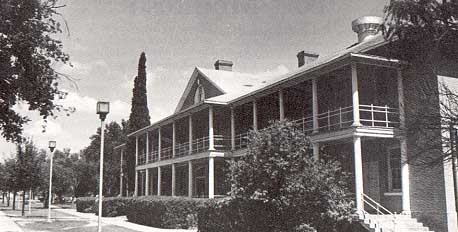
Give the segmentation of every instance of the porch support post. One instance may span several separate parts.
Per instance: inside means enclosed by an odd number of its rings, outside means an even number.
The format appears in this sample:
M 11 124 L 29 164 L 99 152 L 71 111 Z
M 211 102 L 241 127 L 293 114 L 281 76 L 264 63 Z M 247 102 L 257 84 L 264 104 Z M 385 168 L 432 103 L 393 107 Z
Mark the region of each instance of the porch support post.
M 319 128 L 318 115 L 318 105 L 317 86 L 317 81 L 315 77 L 313 80 L 312 78 L 312 107 L 313 125 L 313 133 L 318 133 Z
M 214 136 L 213 119 L 213 107 L 211 106 L 209 106 L 209 113 L 208 117 L 209 121 L 209 150 L 214 150 Z
M 136 170 L 135 173 L 135 185 L 134 192 L 134 196 L 138 196 L 138 172 L 140 171 Z
M 214 198 L 214 157 L 209 157 L 208 166 L 208 197 L 210 198 Z
M 188 161 L 188 197 L 192 197 L 193 195 L 193 170 L 192 161 Z
M 319 152 L 320 146 L 318 142 L 314 142 L 316 143 L 313 143 L 313 158 L 316 160 L 320 159 L 319 158 Z
M 149 133 L 147 130 L 146 135 L 146 143 L 145 141 L 146 147 L 146 151 L 145 149 L 146 153 L 146 163 L 149 163 Z
M 138 166 L 138 161 L 139 145 L 138 136 L 136 136 L 135 139 L 135 166 Z
M 160 196 L 161 194 L 161 168 L 159 165 L 157 168 L 157 195 Z
M 230 115 L 231 131 L 231 150 L 235 150 L 235 122 L 234 109 L 232 106 L 230 109 Z
M 161 160 L 161 149 L 162 151 L 161 144 L 161 127 L 159 127 L 158 130 L 158 160 Z
M 175 157 L 176 153 L 176 148 L 175 150 L 176 146 L 176 123 L 177 122 L 173 121 L 172 126 L 172 157 Z
M 402 196 L 402 213 L 410 215 L 411 214 L 410 201 L 410 189 L 409 172 L 409 168 L 407 153 L 407 142 L 405 136 L 402 136 L 400 140 L 401 160 L 401 174 Z
M 355 63 L 351 63 L 351 75 L 352 85 L 352 89 L 353 117 L 353 122 L 352 126 L 357 127 L 357 126 L 361 126 L 360 119 L 359 100 L 358 82 L 357 71 L 357 64 Z
M 361 141 L 361 137 L 357 136 L 353 137 L 354 154 L 355 184 L 356 204 L 356 208 L 358 213 L 361 213 L 364 208 L 363 197 L 363 183 L 362 162 L 362 156 Z
M 172 171 L 171 180 L 171 188 L 172 192 L 171 194 L 172 196 L 176 196 L 176 167 L 175 163 L 172 163 L 171 167 Z
M 193 153 L 192 152 L 193 146 L 192 147 L 193 135 L 193 128 L 192 119 L 192 115 L 189 115 L 189 154 Z
M 258 127 L 257 114 L 257 103 L 255 98 L 253 101 L 253 128 L 254 131 L 257 131 Z
M 278 93 L 279 95 L 279 114 L 280 120 L 284 120 L 285 116 L 284 109 L 284 94 L 283 89 L 280 89 Z
M 405 112 L 404 105 L 405 107 L 404 100 L 404 96 L 403 81 L 401 68 L 398 68 L 397 75 L 397 81 L 398 99 L 399 116 L 400 124 L 400 129 L 405 129 Z
M 149 184 L 150 180 L 149 173 L 149 168 L 147 168 L 145 172 L 145 194 L 146 196 L 150 195 L 150 191 L 149 186 L 150 188 Z

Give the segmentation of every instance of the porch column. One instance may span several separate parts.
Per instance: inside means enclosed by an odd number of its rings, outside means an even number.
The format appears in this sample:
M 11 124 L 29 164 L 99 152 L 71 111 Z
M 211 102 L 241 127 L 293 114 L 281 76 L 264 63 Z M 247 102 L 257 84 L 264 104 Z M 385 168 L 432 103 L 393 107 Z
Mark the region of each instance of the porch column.
M 209 123 L 209 150 L 214 150 L 214 136 L 213 119 L 213 108 L 211 105 L 209 108 L 209 117 L 208 115 Z
M 146 135 L 146 143 L 145 141 L 146 147 L 146 151 L 145 149 L 146 153 L 146 163 L 149 163 L 149 133 L 147 130 Z
M 208 197 L 210 198 L 214 198 L 214 157 L 209 157 L 208 170 Z
M 138 196 L 138 170 L 136 170 L 135 173 L 135 185 L 134 192 L 134 196 Z
M 312 107 L 313 125 L 313 133 L 318 133 L 319 128 L 318 115 L 318 105 L 317 86 L 317 81 L 315 77 L 313 80 L 312 78 Z
M 150 179 L 149 176 L 149 168 L 147 168 L 145 172 L 145 196 L 146 196 L 150 195 L 149 184 Z
M 193 195 L 193 170 L 192 161 L 188 161 L 188 197 L 192 197 Z
M 358 82 L 357 73 L 357 67 L 356 63 L 351 63 L 351 70 L 352 86 L 352 90 L 353 118 L 353 122 L 352 126 L 357 127 L 357 126 L 361 126 L 360 119 L 359 100 Z
M 175 163 L 172 163 L 171 167 L 172 171 L 171 180 L 172 178 L 171 183 L 171 188 L 172 192 L 171 194 L 172 196 L 176 196 L 176 167 Z
M 320 146 L 318 142 L 314 142 L 316 143 L 313 143 L 313 158 L 316 160 L 320 159 L 319 158 L 319 152 Z
M 159 127 L 158 130 L 158 160 L 161 160 L 161 127 Z
M 403 81 L 401 68 L 399 68 L 397 72 L 397 81 L 398 99 L 399 116 L 400 124 L 400 129 L 405 129 L 405 119 L 404 98 Z
M 279 93 L 279 106 L 280 120 L 284 120 L 285 116 L 284 111 L 284 94 L 283 89 L 280 89 L 278 93 Z
M 361 213 L 364 208 L 363 197 L 363 183 L 362 162 L 362 156 L 361 141 L 361 137 L 357 136 L 353 136 L 354 154 L 354 169 L 355 180 L 356 208 L 358 213 Z
M 176 125 L 175 121 L 173 121 L 172 126 L 172 157 L 175 157 L 176 153 L 175 149 L 176 147 Z
M 253 102 L 253 130 L 256 131 L 257 131 L 258 127 L 257 116 L 257 106 L 256 99 L 254 99 Z
M 135 166 L 138 166 L 138 151 L 139 153 L 138 149 L 138 145 L 139 141 L 138 140 L 138 136 L 136 136 L 135 139 Z
M 192 115 L 189 115 L 189 126 L 188 124 L 189 128 L 189 154 L 193 153 L 192 152 L 193 146 L 192 147 L 193 135 L 193 130 L 192 119 Z
M 232 106 L 230 109 L 230 115 L 231 119 L 230 117 L 231 129 L 231 150 L 235 150 L 235 124 L 234 109 Z
M 160 196 L 161 194 L 161 168 L 159 165 L 157 168 L 157 195 Z

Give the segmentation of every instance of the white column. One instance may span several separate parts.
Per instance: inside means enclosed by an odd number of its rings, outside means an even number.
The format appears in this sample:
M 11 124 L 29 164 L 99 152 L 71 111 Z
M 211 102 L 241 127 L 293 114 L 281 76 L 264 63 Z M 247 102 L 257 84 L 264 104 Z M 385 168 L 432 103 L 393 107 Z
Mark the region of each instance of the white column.
M 254 99 L 253 102 L 253 130 L 256 131 L 257 131 L 258 127 L 257 114 L 257 106 L 256 99 Z
M 146 163 L 149 163 L 149 133 L 147 130 L 146 135 L 146 143 L 145 141 L 146 147 Z
M 318 133 L 319 129 L 318 114 L 318 104 L 317 85 L 317 81 L 316 79 L 312 79 L 312 106 L 313 124 L 313 133 Z
M 160 196 L 161 194 L 161 167 L 159 167 L 161 166 L 157 167 L 157 195 Z
M 149 169 L 147 168 L 145 172 L 145 194 L 146 196 L 150 195 L 149 184 L 150 180 L 149 175 Z
M 138 137 L 137 135 L 135 138 L 135 166 L 138 166 L 138 151 L 139 153 L 138 149 L 139 151 L 138 147 L 139 149 L 138 142 L 139 144 Z
M 172 126 L 172 157 L 175 157 L 176 153 L 176 148 L 175 150 L 176 146 L 176 125 L 175 121 L 173 121 Z
M 357 136 L 354 136 L 353 138 L 354 152 L 354 156 L 355 182 L 356 206 L 358 213 L 362 213 L 360 211 L 364 209 L 363 196 L 363 183 L 362 162 L 362 156 L 361 141 L 361 137 Z
M 193 170 L 192 161 L 188 161 L 188 197 L 192 197 L 193 195 Z
M 410 209 L 410 191 L 409 170 L 409 165 L 407 161 L 408 157 L 407 156 L 407 144 L 406 140 L 404 136 L 400 139 L 401 161 L 401 174 L 402 196 L 402 213 L 405 214 L 410 214 L 411 210 Z
M 284 120 L 285 116 L 284 109 L 284 94 L 283 89 L 280 89 L 278 93 L 279 93 L 279 106 L 280 120 Z
M 173 162 L 171 166 L 172 171 L 171 180 L 171 188 L 172 192 L 171 194 L 172 196 L 176 196 L 176 166 Z
M 358 81 L 357 72 L 357 67 L 356 63 L 352 63 L 351 66 L 352 89 L 352 93 L 353 113 L 353 122 L 352 126 L 361 126 L 360 120 L 359 101 Z
M 192 115 L 189 115 L 189 154 L 193 153 L 192 152 L 193 146 L 192 147 L 193 135 L 193 128 L 192 119 Z
M 318 142 L 314 142 L 316 143 L 313 143 L 313 157 L 316 161 L 317 160 L 319 159 L 319 150 L 320 146 Z
M 138 196 L 138 170 L 135 170 L 135 183 L 134 196 Z
M 161 160 L 161 148 L 162 150 L 161 145 L 161 129 L 159 126 L 158 131 L 158 160 Z
M 399 115 L 400 125 L 400 129 L 405 129 L 405 115 L 404 92 L 403 83 L 402 72 L 400 68 L 399 67 L 397 74 L 397 81 L 398 99 Z
M 214 136 L 213 119 L 213 108 L 211 105 L 209 108 L 209 113 L 208 117 L 209 123 L 209 150 L 214 150 Z
M 210 198 L 214 198 L 214 180 L 215 182 L 214 175 L 214 157 L 209 157 L 208 166 L 208 197 Z
M 458 221 L 455 202 L 455 194 L 454 189 L 455 187 L 453 173 L 453 160 L 452 160 L 443 161 L 444 178 L 445 194 L 446 207 L 447 217 L 447 231 L 458 231 Z
M 231 150 L 235 150 L 235 122 L 234 109 L 232 106 L 230 109 L 230 115 L 231 131 Z

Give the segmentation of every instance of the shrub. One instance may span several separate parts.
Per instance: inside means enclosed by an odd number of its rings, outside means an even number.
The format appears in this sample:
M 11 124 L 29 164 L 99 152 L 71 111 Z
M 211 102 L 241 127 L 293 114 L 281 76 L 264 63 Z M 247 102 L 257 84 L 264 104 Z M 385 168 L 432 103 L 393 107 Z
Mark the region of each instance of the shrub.
M 108 197 L 103 199 L 102 206 L 103 207 L 102 212 L 102 216 L 105 217 L 110 217 L 123 216 L 127 214 L 127 208 L 133 199 L 129 197 Z M 94 212 L 97 216 L 98 214 L 98 201 L 94 206 Z
M 197 228 L 197 213 L 208 199 L 197 199 L 181 197 L 151 196 L 145 196 L 143 197 L 133 198 L 127 208 L 127 217 L 128 221 L 139 224 L 144 225 L 161 228 L 180 229 Z
M 95 201 L 95 197 L 80 197 L 76 199 L 76 208 L 77 212 L 90 213 L 96 212 L 94 210 Z
M 199 214 L 199 231 L 241 231 L 245 232 L 258 231 L 290 232 L 295 231 L 309 232 L 314 231 L 340 231 L 341 225 L 349 221 L 353 202 L 347 198 L 348 188 L 347 176 L 342 171 L 339 163 L 330 159 L 315 160 L 310 149 L 310 144 L 306 135 L 301 131 L 296 129 L 291 122 L 275 122 L 269 127 L 264 130 L 250 133 L 247 156 L 243 156 L 236 162 L 231 162 L 231 199 L 219 202 L 212 202 L 206 205 Z M 321 157 L 325 157 L 323 153 Z

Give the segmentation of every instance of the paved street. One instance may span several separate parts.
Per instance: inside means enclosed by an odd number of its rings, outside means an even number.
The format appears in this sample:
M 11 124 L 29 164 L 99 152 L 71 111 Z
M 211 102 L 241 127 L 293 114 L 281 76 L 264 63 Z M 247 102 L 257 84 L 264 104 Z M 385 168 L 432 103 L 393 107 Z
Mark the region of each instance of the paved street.
M 7 207 L 0 202 L 0 232 L 58 232 L 62 231 L 71 232 L 97 232 L 97 221 L 98 217 L 96 215 L 89 213 L 79 213 L 74 209 L 68 206 L 55 208 L 52 209 L 52 222 L 50 223 L 46 222 L 47 216 L 47 209 L 42 208 L 42 203 L 37 202 L 33 203 L 31 213 L 29 213 L 27 204 L 26 206 L 25 217 L 21 217 L 21 204 L 13 211 L 11 207 Z M 120 217 L 108 218 L 103 218 L 103 231 L 118 232 L 193 232 L 197 230 L 185 230 L 163 229 L 154 228 L 127 222 L 125 215 Z

